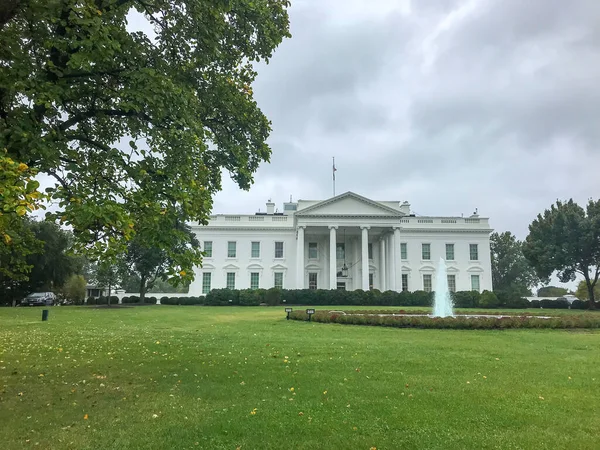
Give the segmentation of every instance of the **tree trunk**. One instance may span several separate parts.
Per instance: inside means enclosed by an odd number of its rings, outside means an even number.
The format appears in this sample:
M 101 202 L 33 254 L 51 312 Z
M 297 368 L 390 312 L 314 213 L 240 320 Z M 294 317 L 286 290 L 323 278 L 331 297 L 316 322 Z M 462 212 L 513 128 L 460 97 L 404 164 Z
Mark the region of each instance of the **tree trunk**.
M 146 277 L 144 276 L 142 276 L 140 280 L 140 296 L 139 303 L 144 303 L 145 296 L 146 290 Z
M 586 283 L 586 284 L 588 291 L 589 305 L 589 309 L 596 309 L 594 291 L 595 284 L 597 280 L 592 283 L 587 268 L 584 272 L 584 276 Z
M 588 290 L 589 304 L 589 309 L 596 309 L 594 290 L 595 285 L 591 285 L 593 284 L 588 280 L 586 280 Z

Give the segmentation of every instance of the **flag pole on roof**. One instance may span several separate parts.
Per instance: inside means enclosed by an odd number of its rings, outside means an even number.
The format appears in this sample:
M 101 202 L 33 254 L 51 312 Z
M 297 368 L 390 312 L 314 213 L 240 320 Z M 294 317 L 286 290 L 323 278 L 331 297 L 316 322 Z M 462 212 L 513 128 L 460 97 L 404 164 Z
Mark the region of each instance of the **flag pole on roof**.
M 335 198 L 335 182 L 336 178 L 335 177 L 335 173 L 337 170 L 335 166 L 335 157 L 332 157 L 333 161 L 332 171 L 333 179 L 333 195 Z

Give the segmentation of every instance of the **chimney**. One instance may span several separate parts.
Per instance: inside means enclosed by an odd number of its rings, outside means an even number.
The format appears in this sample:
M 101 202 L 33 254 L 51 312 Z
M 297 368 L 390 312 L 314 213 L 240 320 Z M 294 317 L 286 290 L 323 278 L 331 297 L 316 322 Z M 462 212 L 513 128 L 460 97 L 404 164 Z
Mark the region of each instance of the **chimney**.
M 273 215 L 274 213 L 275 207 L 275 203 L 272 202 L 270 198 L 266 204 L 267 210 L 267 214 L 269 215 Z
M 400 206 L 400 211 L 404 214 L 409 215 L 410 213 L 410 204 L 406 201 L 404 201 Z

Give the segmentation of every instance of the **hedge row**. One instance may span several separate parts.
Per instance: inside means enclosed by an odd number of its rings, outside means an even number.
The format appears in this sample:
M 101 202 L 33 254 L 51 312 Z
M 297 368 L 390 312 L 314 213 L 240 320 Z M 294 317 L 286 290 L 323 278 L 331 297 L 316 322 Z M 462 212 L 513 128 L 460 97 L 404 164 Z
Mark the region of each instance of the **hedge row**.
M 390 316 L 350 314 L 342 314 L 332 311 L 318 311 L 312 316 L 311 320 L 316 322 L 393 327 L 401 328 L 450 329 L 498 329 L 521 328 L 600 328 L 600 315 L 563 315 L 546 319 L 533 316 L 511 316 L 499 318 L 489 317 L 470 318 L 462 316 L 439 318 L 412 315 L 400 316 Z M 307 320 L 307 314 L 302 311 L 295 311 L 290 314 L 290 318 L 294 320 Z
M 367 291 L 359 290 L 350 291 L 336 290 L 285 290 L 272 288 L 268 290 L 261 289 L 249 290 L 214 289 L 206 295 L 204 305 L 239 305 L 248 306 L 264 304 L 271 305 L 297 305 L 320 306 L 339 305 L 370 306 L 431 306 L 436 293 L 423 291 L 403 292 L 371 290 Z M 536 308 L 554 308 L 565 309 L 569 308 L 569 303 L 565 300 L 535 300 L 531 302 L 524 298 L 503 294 L 497 294 L 487 291 L 480 293 L 476 291 L 461 291 L 451 294 L 454 306 L 458 308 L 511 308 L 515 309 Z M 572 309 L 587 309 L 589 303 L 577 300 L 570 305 Z
M 97 298 L 93 297 L 88 297 L 87 301 L 87 305 L 105 305 L 112 304 L 110 305 L 118 304 L 119 300 L 117 296 L 110 296 L 110 298 L 107 296 L 102 296 Z

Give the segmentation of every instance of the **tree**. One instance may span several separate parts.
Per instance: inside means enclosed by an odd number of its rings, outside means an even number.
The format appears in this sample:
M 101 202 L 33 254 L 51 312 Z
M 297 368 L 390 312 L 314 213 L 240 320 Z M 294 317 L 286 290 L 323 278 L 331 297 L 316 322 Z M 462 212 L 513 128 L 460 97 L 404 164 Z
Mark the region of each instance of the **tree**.
M 511 294 L 519 296 L 527 296 L 531 294 L 531 289 L 538 281 L 535 271 L 530 265 L 523 254 L 523 244 L 510 232 L 492 233 L 490 241 L 492 279 L 494 291 L 506 294 Z
M 80 257 L 70 254 L 72 246 L 72 234 L 53 223 L 45 222 L 36 222 L 23 218 L 14 219 L 22 222 L 19 232 L 11 242 L 19 242 L 23 245 L 28 247 L 26 253 L 22 251 L 16 251 L 15 259 L 21 259 L 25 255 L 22 263 L 28 268 L 27 272 L 19 275 L 13 273 L 0 273 L 0 297 L 16 300 L 32 292 L 39 291 L 56 291 L 63 286 L 69 276 L 75 273 L 82 273 L 84 260 Z M 0 256 L 0 263 L 5 259 Z M 17 230 L 13 224 L 13 230 Z
M 122 281 L 124 269 L 123 263 L 120 261 L 115 264 L 112 259 L 107 259 L 98 264 L 95 276 L 95 281 L 98 287 L 104 288 L 108 288 L 108 298 L 109 296 L 108 307 L 111 303 L 110 298 L 113 289 L 117 287 Z
M 254 100 L 251 85 L 257 75 L 252 63 L 268 60 L 283 38 L 289 37 L 288 0 L 241 0 L 229 1 L 177 0 L 8 0 L 0 8 L 0 147 L 12 160 L 55 178 L 56 185 L 48 190 L 59 211 L 47 216 L 73 228 L 77 246 L 93 257 L 117 257 L 139 230 L 136 216 L 149 221 L 168 215 L 182 214 L 182 220 L 206 223 L 212 207 L 212 196 L 221 189 L 221 171 L 226 170 L 242 189 L 249 189 L 258 165 L 269 160 L 271 150 L 266 142 L 271 125 Z M 171 263 L 180 268 L 171 276 L 192 279 L 192 267 L 202 260 L 199 252 L 192 261 L 186 254 L 172 254 Z M 128 30 L 128 15 L 136 11 L 148 21 L 148 33 Z M 6 189 L 7 183 L 0 178 L 0 189 Z M 145 236 L 152 242 L 157 236 Z
M 199 243 L 191 228 L 177 217 L 164 215 L 159 221 L 141 222 L 143 225 L 134 238 L 129 242 L 124 260 L 130 277 L 137 277 L 139 285 L 140 302 L 144 302 L 146 291 L 152 288 L 157 279 L 168 280 L 176 287 L 185 279 L 187 267 L 198 258 L 201 251 Z M 180 278 L 173 276 L 176 270 L 180 271 Z M 177 263 L 184 261 L 181 266 L 177 267 Z M 170 232 L 161 232 L 161 230 L 169 230 Z M 147 237 L 154 236 L 153 240 Z
M 539 289 L 538 289 L 537 293 L 538 297 L 560 297 L 565 295 L 568 294 L 568 289 L 554 286 L 546 286 Z
M 585 280 L 581 280 L 578 285 L 575 295 L 578 299 L 583 300 L 589 300 L 589 293 L 587 287 L 586 281 Z M 600 298 L 600 284 L 596 284 L 594 288 L 594 298 L 596 299 Z
M 23 163 L 18 163 L 6 155 L 6 151 L 1 151 L 0 156 L 0 261 L 0 287 L 7 296 L 6 288 L 13 287 L 21 281 L 26 280 L 32 266 L 27 262 L 27 258 L 41 249 L 40 243 L 37 242 L 29 226 L 30 222 L 26 215 L 31 212 L 43 207 L 40 202 L 45 197 L 38 192 L 39 183 L 32 178 L 38 173 Z
M 582 275 L 586 283 L 591 308 L 595 308 L 595 299 L 594 290 L 600 274 L 600 201 L 589 200 L 586 210 L 579 206 L 572 199 L 567 202 L 558 201 L 542 214 L 539 214 L 529 227 L 529 232 L 524 247 L 524 254 L 541 278 L 547 278 L 556 270 L 561 282 L 573 281 L 578 273 Z
M 85 278 L 81 275 L 71 275 L 67 280 L 64 285 L 62 290 L 64 295 L 67 299 L 79 304 L 83 303 L 86 293 L 86 286 L 87 284 Z

